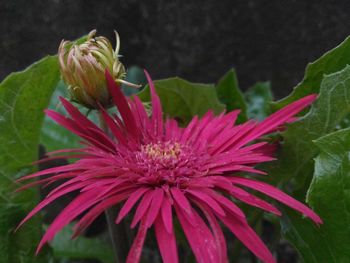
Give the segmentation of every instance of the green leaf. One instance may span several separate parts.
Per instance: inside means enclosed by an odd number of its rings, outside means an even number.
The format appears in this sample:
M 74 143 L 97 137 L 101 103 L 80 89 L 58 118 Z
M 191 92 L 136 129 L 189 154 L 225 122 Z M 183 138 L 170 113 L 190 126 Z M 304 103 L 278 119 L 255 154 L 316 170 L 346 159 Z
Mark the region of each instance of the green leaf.
M 238 82 L 235 70 L 231 68 L 219 81 L 216 89 L 218 96 L 219 100 L 226 105 L 227 111 L 232 111 L 238 109 L 242 110 L 238 117 L 237 123 L 241 123 L 247 121 L 247 106 L 243 95 L 239 88 Z
M 247 114 L 249 119 L 263 120 L 264 119 L 271 114 L 271 108 L 270 104 L 273 99 L 273 97 L 270 82 L 258 82 L 245 93 L 245 98 L 247 102 L 248 106 Z
M 59 232 L 58 232 L 53 240 L 50 244 L 52 246 L 53 250 L 54 257 L 58 258 L 79 259 L 95 259 L 100 261 L 104 263 L 112 263 L 114 256 L 114 252 L 106 241 L 95 238 L 88 238 L 81 236 L 76 237 L 75 239 L 71 239 L 73 232 L 70 224 L 63 229 Z
M 291 240 L 302 255 L 305 262 L 350 262 L 350 227 L 350 163 L 349 159 L 350 153 L 350 129 L 344 129 L 317 139 L 315 143 L 321 152 L 315 160 L 315 170 L 313 179 L 308 194 L 307 199 L 312 208 L 320 215 L 324 222 L 319 228 L 310 226 L 310 222 L 303 221 L 294 217 L 290 218 L 289 227 L 284 229 L 287 237 Z
M 309 113 L 302 118 L 301 120 L 288 125 L 287 131 L 283 133 L 284 141 L 283 146 L 280 151 L 278 157 L 278 161 L 272 162 L 267 169 L 268 171 L 276 181 L 287 180 L 291 178 L 294 180 L 294 188 L 299 191 L 293 195 L 303 199 L 312 177 L 313 171 L 313 158 L 318 154 L 318 150 L 312 141 L 335 130 L 337 126 L 350 112 L 350 66 L 348 66 L 341 71 L 324 77 L 321 86 L 320 93 L 317 100 L 313 105 Z
M 294 101 L 303 97 L 309 94 L 318 93 L 323 76 L 323 75 L 328 74 L 334 73 L 343 69 L 346 65 L 350 64 L 350 37 L 347 37 L 341 44 L 326 53 L 321 57 L 317 60 L 311 63 L 306 67 L 304 79 L 296 86 L 291 94 L 287 97 L 281 100 L 274 103 L 273 106 L 274 110 L 279 109 L 289 104 Z
M 154 83 L 158 94 L 161 100 L 164 113 L 168 116 L 175 118 L 180 121 L 181 124 L 186 124 L 191 120 L 193 116 L 197 115 L 201 116 L 211 109 L 214 113 L 218 114 L 224 110 L 224 105 L 219 102 L 214 85 L 192 83 L 177 77 L 168 79 L 156 81 Z M 150 102 L 150 95 L 149 88 L 147 85 L 146 88 L 138 94 L 138 95 L 143 102 Z
M 18 193 L 13 191 L 20 186 L 14 180 L 22 175 L 33 171 L 32 162 L 37 159 L 39 138 L 40 131 L 44 116 L 43 111 L 47 106 L 53 91 L 56 86 L 59 79 L 59 73 L 57 57 L 46 57 L 23 71 L 9 75 L 0 85 L 0 128 L 1 132 L 0 143 L 0 254 L 3 261 L 8 263 L 47 262 L 44 256 L 40 257 L 35 257 L 34 255 L 37 244 L 41 237 L 41 225 L 38 217 L 32 220 L 15 233 L 13 231 L 17 224 L 34 205 L 38 199 L 38 193 L 37 189 L 28 190 Z
M 65 128 L 57 124 L 57 123 L 47 116 L 45 117 L 43 125 L 40 136 L 40 143 L 45 146 L 46 151 L 52 151 L 60 149 L 77 148 L 81 146 L 79 143 L 80 138 Z M 49 108 L 66 115 L 66 113 L 62 105 L 59 100 L 60 96 L 64 97 L 68 97 L 67 87 L 61 80 L 55 89 L 48 107 Z M 80 107 L 83 112 L 87 109 Z
M 331 263 L 335 261 L 329 260 L 330 258 L 331 252 L 328 246 L 327 241 L 323 236 L 321 232 L 325 225 L 318 227 L 310 220 L 306 218 L 304 218 L 298 213 L 287 208 L 282 210 L 283 216 L 281 222 L 281 226 L 283 235 L 297 250 L 305 263 L 315 263 L 324 262 Z

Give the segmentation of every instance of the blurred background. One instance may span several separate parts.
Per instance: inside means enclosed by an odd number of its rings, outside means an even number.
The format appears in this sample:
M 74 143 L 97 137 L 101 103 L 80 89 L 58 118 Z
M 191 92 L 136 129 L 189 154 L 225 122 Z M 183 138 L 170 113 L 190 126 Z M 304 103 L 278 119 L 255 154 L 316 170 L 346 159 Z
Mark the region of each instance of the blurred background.
M 21 70 L 33 62 L 48 54 L 55 54 L 61 39 L 75 39 L 87 33 L 94 28 L 98 29 L 98 34 L 114 39 L 114 28 L 120 33 L 122 42 L 121 52 L 124 56 L 122 60 L 127 67 L 134 65 L 147 68 L 155 79 L 164 78 L 176 75 L 197 82 L 215 82 L 231 67 L 236 68 L 241 88 L 245 90 L 256 82 L 270 80 L 276 97 L 286 96 L 302 78 L 306 64 L 316 59 L 326 51 L 334 47 L 350 34 L 350 1 L 257 0 L 234 1 L 230 0 L 212 1 L 195 0 L 189 1 L 139 1 L 135 0 L 119 1 L 54 0 L 38 1 L 17 0 L 9 1 L 2 0 L 0 5 L 1 33 L 0 45 L 2 56 L 0 62 L 0 80 L 13 71 Z

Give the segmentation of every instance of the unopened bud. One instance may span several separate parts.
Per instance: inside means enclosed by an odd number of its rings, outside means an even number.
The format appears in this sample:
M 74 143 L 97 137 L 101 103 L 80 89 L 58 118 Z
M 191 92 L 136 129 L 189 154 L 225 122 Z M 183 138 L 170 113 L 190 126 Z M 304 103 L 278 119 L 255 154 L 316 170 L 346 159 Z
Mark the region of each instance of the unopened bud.
M 77 102 L 91 109 L 97 109 L 99 103 L 104 107 L 111 107 L 111 99 L 105 78 L 105 70 L 107 69 L 118 83 L 124 83 L 131 86 L 138 87 L 138 86 L 127 82 L 122 79 L 126 76 L 124 65 L 119 60 L 119 54 L 120 42 L 118 33 L 115 31 L 116 39 L 116 46 L 115 50 L 108 39 L 102 36 L 95 37 L 96 29 L 89 33 L 87 40 L 81 44 L 73 44 L 72 42 L 63 40 L 59 46 L 58 55 L 61 73 L 63 79 L 68 86 L 72 99 Z

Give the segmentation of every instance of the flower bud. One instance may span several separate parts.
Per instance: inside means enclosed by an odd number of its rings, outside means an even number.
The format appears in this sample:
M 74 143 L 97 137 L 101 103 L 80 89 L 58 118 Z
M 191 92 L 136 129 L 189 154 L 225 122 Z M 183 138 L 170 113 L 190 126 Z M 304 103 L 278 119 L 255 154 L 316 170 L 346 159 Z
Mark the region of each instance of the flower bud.
M 58 54 L 59 61 L 62 78 L 67 85 L 72 99 L 90 109 L 97 109 L 99 104 L 106 108 L 111 106 L 111 98 L 109 94 L 105 77 L 105 70 L 107 69 L 118 83 L 124 83 L 131 86 L 138 86 L 127 82 L 122 79 L 126 76 L 124 65 L 119 60 L 119 54 L 120 42 L 118 33 L 115 30 L 116 40 L 116 46 L 115 50 L 108 39 L 102 36 L 95 37 L 96 29 L 89 33 L 87 40 L 81 44 L 75 44 L 69 41 L 62 41 L 59 47 Z

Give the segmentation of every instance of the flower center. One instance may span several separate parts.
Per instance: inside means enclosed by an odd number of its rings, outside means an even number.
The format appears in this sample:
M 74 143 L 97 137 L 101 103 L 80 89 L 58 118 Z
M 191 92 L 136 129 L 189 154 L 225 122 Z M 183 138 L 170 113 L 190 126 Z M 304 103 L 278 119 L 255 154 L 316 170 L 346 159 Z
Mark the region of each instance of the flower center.
M 197 155 L 188 145 L 174 141 L 156 142 L 142 145 L 139 151 L 135 152 L 135 160 L 137 164 L 137 173 L 141 173 L 137 182 L 154 185 L 182 185 L 188 182 L 189 178 L 202 176 L 207 172 L 202 170 L 202 161 L 205 156 L 203 153 Z
M 179 143 L 175 142 L 169 142 L 161 143 L 163 142 L 160 142 L 156 143 L 152 143 L 145 145 L 141 146 L 141 150 L 149 159 L 154 160 L 156 160 L 160 162 L 165 162 L 169 160 L 178 160 L 178 159 L 182 152 L 181 146 Z

